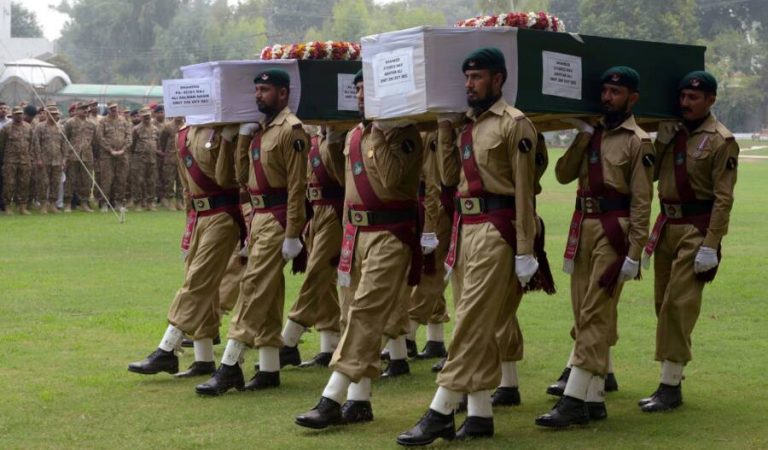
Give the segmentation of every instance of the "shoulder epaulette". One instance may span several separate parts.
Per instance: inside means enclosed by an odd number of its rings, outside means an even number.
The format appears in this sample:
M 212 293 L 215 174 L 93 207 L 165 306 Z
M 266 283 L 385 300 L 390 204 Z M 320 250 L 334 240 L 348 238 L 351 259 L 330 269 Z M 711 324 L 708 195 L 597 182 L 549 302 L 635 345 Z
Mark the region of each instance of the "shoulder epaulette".
M 722 136 L 725 140 L 730 141 L 735 140 L 735 137 L 731 131 L 725 127 L 722 123 L 718 122 L 717 123 L 716 128 L 716 132 Z

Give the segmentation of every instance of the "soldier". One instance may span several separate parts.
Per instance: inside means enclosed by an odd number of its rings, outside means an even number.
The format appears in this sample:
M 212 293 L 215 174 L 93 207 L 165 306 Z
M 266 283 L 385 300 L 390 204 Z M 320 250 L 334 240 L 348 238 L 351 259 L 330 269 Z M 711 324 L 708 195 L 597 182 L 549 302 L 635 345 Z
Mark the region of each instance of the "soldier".
M 4 182 L 3 189 L 3 198 L 7 215 L 12 215 L 11 204 L 14 199 L 20 214 L 27 215 L 31 214 L 27 207 L 27 195 L 29 191 L 32 156 L 32 146 L 33 130 L 31 125 L 23 120 L 23 109 L 15 106 L 12 111 L 12 122 L 0 129 L 0 160 L 2 160 L 3 178 Z
M 61 127 L 58 122 L 59 118 L 59 109 L 55 106 L 47 106 L 46 111 L 48 116 L 46 121 L 38 124 L 34 129 L 33 138 L 33 150 L 40 173 L 37 196 L 42 204 L 40 212 L 45 214 L 49 211 L 56 213 L 60 212 L 55 205 L 62 173 L 62 167 L 66 161 L 67 145 Z
M 8 108 L 5 102 L 0 101 L 0 130 L 7 124 L 13 120 L 8 119 Z M 5 211 L 5 206 L 2 194 L 3 190 L 2 162 L 2 155 L 0 155 L 0 211 Z
M 727 233 L 737 174 L 739 147 L 732 133 L 710 113 L 717 97 L 717 81 L 710 73 L 702 71 L 696 71 L 684 76 L 678 87 L 682 122 L 666 122 L 660 127 L 655 145 L 658 162 L 654 171 L 654 179 L 659 181 L 658 190 L 662 207 L 645 251 L 644 259 L 655 253 L 654 267 L 655 277 L 655 307 L 657 318 L 656 347 L 656 360 L 661 361 L 661 379 L 658 389 L 649 397 L 639 402 L 642 412 L 653 412 L 674 409 L 682 404 L 681 382 L 684 367 L 691 359 L 691 335 L 700 311 L 704 285 L 713 280 L 720 262 L 721 240 Z
M 157 349 L 144 360 L 129 364 L 128 371 L 141 374 L 155 374 L 162 372 L 174 374 L 178 372 L 178 358 L 174 352 L 181 344 L 185 333 L 193 337 L 195 361 L 186 372 L 177 373 L 177 377 L 188 377 L 212 374 L 215 370 L 213 339 L 218 336 L 220 320 L 219 289 L 229 259 L 238 240 L 242 241 L 245 236 L 245 224 L 239 206 L 240 198 L 234 162 L 237 127 L 205 126 L 195 126 L 181 129 L 178 136 L 179 144 L 179 164 L 184 188 L 188 195 L 185 199 L 187 209 L 191 216 L 192 226 L 185 262 L 185 280 L 175 297 L 168 313 L 168 327 Z
M 131 122 L 133 126 L 135 126 L 141 123 L 142 119 L 140 115 L 139 114 L 139 110 L 131 110 L 129 114 L 130 118 L 130 122 Z
M 594 128 L 582 120 L 573 121 L 580 131 L 567 151 L 556 163 L 557 180 L 564 184 L 578 180 L 577 200 L 566 248 L 564 270 L 571 275 L 571 295 L 574 318 L 573 336 L 575 340 L 571 370 L 561 399 L 552 410 L 536 419 L 536 425 L 561 428 L 607 418 L 604 396 L 605 377 L 609 370 L 609 346 L 616 342 L 617 305 L 624 282 L 639 277 L 639 257 L 647 239 L 652 187 L 652 169 L 654 162 L 654 150 L 649 137 L 635 122 L 631 107 L 639 100 L 639 75 L 634 69 L 623 66 L 609 68 L 601 78 L 602 87 L 601 96 L 603 116 Z
M 135 204 L 135 211 L 141 211 L 148 209 L 155 212 L 156 178 L 156 160 L 158 153 L 158 130 L 151 124 L 150 109 L 145 107 L 139 112 L 142 122 L 133 128 L 131 150 L 130 165 L 131 189 L 132 199 Z
M 446 184 L 459 177 L 457 207 L 446 266 L 458 271 L 461 282 L 460 302 L 456 306 L 456 325 L 445 365 L 436 379 L 439 387 L 427 412 L 412 429 L 399 435 L 396 441 L 402 445 L 426 445 L 441 437 L 450 440 L 492 436 L 494 432 L 491 393 L 501 379 L 501 350 L 496 335 L 498 319 L 513 320 L 524 287 L 538 270 L 538 262 L 533 255 L 536 226 L 534 207 L 536 130 L 523 113 L 507 104 L 502 97 L 502 88 L 507 76 L 505 58 L 497 48 L 481 48 L 471 53 L 461 66 L 466 79 L 468 111 L 457 145 L 441 145 L 441 162 Z M 456 433 L 453 414 L 463 392 L 468 393 L 467 418 Z M 439 133 L 453 133 L 452 124 L 441 119 Z
M 274 69 L 259 73 L 254 80 L 256 104 L 266 118 L 252 139 L 249 151 L 244 145 L 237 148 L 248 154 L 251 162 L 249 171 L 240 170 L 241 182 L 245 182 L 245 172 L 253 207 L 250 228 L 248 262 L 241 284 L 237 307 L 229 329 L 228 340 L 219 368 L 212 379 L 196 387 L 197 393 L 203 395 L 220 395 L 232 388 L 254 390 L 279 387 L 280 383 L 279 349 L 283 344 L 281 336 L 282 314 L 284 307 L 285 283 L 283 269 L 287 261 L 299 257 L 302 250 L 300 235 L 305 223 L 304 208 L 308 138 L 299 119 L 288 109 L 290 76 L 282 70 Z M 248 347 L 259 348 L 259 368 L 251 380 L 245 384 L 241 367 L 243 355 Z M 245 143 L 251 130 L 243 127 L 240 139 Z M 238 160 L 243 166 L 244 158 L 238 156 Z
M 332 425 L 349 424 L 374 420 L 370 400 L 372 380 L 380 376 L 380 347 L 385 327 L 384 321 L 403 307 L 401 294 L 404 287 L 418 284 L 422 263 L 418 232 L 418 187 L 422 161 L 422 141 L 416 126 L 393 127 L 365 121 L 363 73 L 359 71 L 354 78 L 358 108 L 364 121 L 347 133 L 345 145 L 345 228 L 338 271 L 339 283 L 347 292 L 345 311 L 346 324 L 329 366 L 333 371 L 318 403 L 313 409 L 296 417 L 296 424 L 305 427 L 319 429 Z
M 339 339 L 339 326 L 340 312 L 335 270 L 338 263 L 342 236 L 342 220 L 344 192 L 344 132 L 326 128 L 319 135 L 311 137 L 308 171 L 308 196 L 313 210 L 306 241 L 309 254 L 306 275 L 282 333 L 283 345 L 280 354 L 281 366 L 301 363 L 298 343 L 301 336 L 308 328 L 314 326 L 320 333 L 320 353 L 300 366 L 307 367 L 316 365 L 328 366 Z
M 98 102 L 95 100 L 93 100 L 88 103 L 88 120 L 92 121 L 98 127 L 98 123 L 105 118 L 99 114 L 98 107 Z
M 132 147 L 132 126 L 118 114 L 118 104 L 113 102 L 108 104 L 108 114 L 106 118 L 98 123 L 97 134 L 97 142 L 103 153 L 101 160 L 101 186 L 106 197 L 115 209 L 119 209 L 125 199 L 125 190 L 129 168 L 128 156 L 127 151 Z M 107 202 L 103 202 L 101 206 L 101 212 L 108 212 Z
M 78 196 L 80 209 L 87 212 L 93 212 L 88 203 L 92 181 L 90 174 L 93 166 L 93 154 L 92 150 L 96 132 L 96 126 L 87 119 L 88 104 L 79 104 L 76 110 L 76 116 L 68 120 L 64 126 L 66 136 L 74 148 L 74 152 L 68 152 L 65 167 L 66 179 L 64 196 L 65 212 L 71 212 L 71 205 L 73 194 Z
M 32 153 L 32 149 L 30 149 L 30 154 L 32 157 L 30 164 L 34 167 L 35 171 L 31 168 L 28 180 L 29 184 L 26 188 L 27 190 L 25 196 L 27 199 L 27 210 L 33 209 L 36 200 L 36 196 L 40 180 L 39 174 L 41 167 L 37 162 Z M 23 121 L 27 123 L 31 126 L 33 131 L 38 122 L 36 120 L 39 113 L 39 109 L 32 105 L 24 103 L 23 110 Z
M 159 138 L 159 149 L 163 155 L 158 157 L 159 170 L 160 174 L 159 178 L 160 182 L 159 197 L 161 200 L 161 205 L 173 211 L 177 210 L 177 201 L 180 197 L 181 192 L 176 162 L 178 153 L 176 135 L 178 131 L 184 124 L 184 117 L 176 117 L 171 120 L 164 123 L 162 126 Z M 174 186 L 176 190 L 174 194 Z

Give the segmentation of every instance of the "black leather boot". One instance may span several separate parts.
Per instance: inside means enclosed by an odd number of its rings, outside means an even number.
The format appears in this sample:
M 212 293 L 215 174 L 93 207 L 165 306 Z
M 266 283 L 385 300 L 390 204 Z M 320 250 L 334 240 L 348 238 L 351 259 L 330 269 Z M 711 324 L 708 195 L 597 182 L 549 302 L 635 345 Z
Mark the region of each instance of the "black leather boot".
M 146 358 L 141 361 L 130 363 L 127 368 L 131 372 L 141 374 L 156 374 L 162 372 L 173 374 L 178 373 L 178 358 L 173 351 L 165 351 L 159 348 L 158 348 Z
M 435 373 L 439 372 L 442 370 L 447 358 L 448 357 L 443 357 L 431 367 L 431 371 Z
M 307 361 L 303 361 L 299 366 L 301 368 L 315 367 L 316 366 L 326 367 L 329 365 L 332 358 L 332 352 L 320 352 L 311 359 Z
M 427 341 L 422 351 L 416 355 L 416 359 L 426 359 L 441 358 L 447 356 L 446 348 L 444 342 L 432 341 Z
M 456 434 L 456 440 L 465 440 L 477 438 L 492 437 L 494 433 L 493 417 L 488 418 L 473 416 L 468 416 L 458 430 Z
M 586 402 L 569 396 L 563 396 L 557 403 L 553 409 L 548 413 L 538 417 L 535 421 L 536 425 L 554 428 L 564 428 L 573 425 L 581 425 L 589 423 L 589 415 Z
M 278 387 L 280 386 L 280 372 L 278 371 L 273 372 L 257 371 L 255 375 L 251 379 L 245 386 L 245 390 L 259 390 Z
M 214 374 L 216 370 L 215 362 L 211 361 L 210 362 L 204 361 L 195 361 L 189 367 L 186 371 L 178 373 L 175 376 L 178 378 L 186 378 L 200 376 L 209 376 Z
M 397 438 L 397 443 L 404 446 L 418 446 L 429 445 L 437 439 L 442 438 L 448 440 L 452 440 L 456 438 L 454 414 L 445 415 L 430 409 L 425 414 L 413 428 L 401 434 Z
M 298 346 L 288 347 L 290 346 L 281 346 L 279 353 L 280 367 L 282 368 L 289 365 L 294 366 L 298 366 L 302 363 Z
M 347 400 L 341 408 L 342 419 L 344 424 L 352 424 L 372 421 L 374 417 L 373 416 L 372 409 L 370 401 L 361 401 Z
M 675 409 L 682 405 L 683 401 L 682 396 L 681 384 L 674 386 L 661 383 L 658 388 L 649 401 L 641 405 L 641 410 L 644 412 L 654 412 L 665 411 Z
M 295 423 L 300 426 L 315 429 L 323 429 L 329 426 L 341 424 L 343 421 L 341 413 L 341 405 L 333 400 L 325 397 L 323 396 L 315 407 L 306 413 L 300 415 L 295 418 Z
M 606 406 L 604 402 L 586 402 L 588 412 L 589 416 L 589 420 L 603 420 L 607 418 L 607 411 Z
M 617 380 L 614 373 L 609 373 L 606 375 L 605 382 L 605 386 L 604 388 L 605 392 L 614 392 L 619 390 Z
M 382 372 L 381 377 L 385 379 L 389 379 L 394 378 L 405 375 L 410 374 L 410 368 L 408 362 L 405 360 L 391 360 L 388 365 L 386 369 Z
M 547 394 L 555 396 L 562 397 L 572 368 L 566 367 L 561 374 L 557 381 L 553 384 L 549 386 L 546 390 Z
M 244 377 L 239 363 L 232 366 L 221 364 L 218 369 L 210 379 L 204 383 L 196 386 L 196 392 L 201 395 L 210 396 L 218 396 L 223 394 L 229 390 L 234 388 L 241 392 L 244 388 Z
M 518 387 L 498 387 L 492 395 L 491 400 L 492 406 L 515 406 L 520 405 L 521 401 L 520 395 Z
M 416 342 L 413 340 L 406 339 L 406 343 L 407 355 L 408 358 L 415 358 L 418 354 L 418 350 Z

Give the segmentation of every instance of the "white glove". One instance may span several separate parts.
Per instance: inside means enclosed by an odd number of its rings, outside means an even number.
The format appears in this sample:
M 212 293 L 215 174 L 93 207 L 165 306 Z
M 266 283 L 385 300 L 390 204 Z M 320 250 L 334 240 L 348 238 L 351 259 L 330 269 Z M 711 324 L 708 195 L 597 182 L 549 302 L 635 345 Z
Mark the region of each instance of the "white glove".
M 702 273 L 707 271 L 715 267 L 719 264 L 717 256 L 717 252 L 715 249 L 703 246 L 701 246 L 697 253 L 695 257 L 694 264 L 694 273 Z
M 282 255 L 285 260 L 291 260 L 299 254 L 303 247 L 299 238 L 285 238 L 282 247 Z
M 639 261 L 634 260 L 628 257 L 626 257 L 621 269 L 618 279 L 618 283 L 622 283 L 636 278 L 639 272 Z
M 515 255 L 515 272 L 522 286 L 525 287 L 534 275 L 538 269 L 539 265 L 535 258 L 531 255 Z
M 564 123 L 571 125 L 575 128 L 581 132 L 584 132 L 590 134 L 594 134 L 594 128 L 590 124 L 583 120 L 574 118 L 569 118 L 560 120 Z
M 435 251 L 436 247 L 439 245 L 439 241 L 436 236 L 436 233 L 422 233 L 421 237 L 420 242 L 422 248 L 423 254 L 428 255 Z
M 258 123 L 242 123 L 240 125 L 238 133 L 241 135 L 250 136 L 254 134 L 259 128 L 260 130 L 260 124 Z

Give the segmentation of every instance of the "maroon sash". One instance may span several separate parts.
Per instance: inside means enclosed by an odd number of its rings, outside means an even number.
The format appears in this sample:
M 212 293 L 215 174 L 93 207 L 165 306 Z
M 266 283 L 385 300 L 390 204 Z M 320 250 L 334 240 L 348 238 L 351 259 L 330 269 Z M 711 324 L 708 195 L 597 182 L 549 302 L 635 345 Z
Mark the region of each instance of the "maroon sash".
M 619 218 L 629 216 L 629 210 L 614 210 L 593 214 L 576 210 L 573 215 L 569 231 L 569 235 L 565 255 L 566 261 L 573 261 L 577 252 L 582 222 L 585 217 L 599 219 L 607 239 L 617 254 L 617 258 L 605 271 L 600 277 L 599 286 L 606 289 L 612 294 L 618 281 L 620 272 L 629 249 L 628 238 L 621 228 Z M 588 174 L 589 190 L 577 193 L 578 196 L 611 199 L 619 199 L 625 196 L 614 189 L 604 184 L 601 149 L 604 130 L 602 126 L 597 126 L 591 140 L 588 153 Z
M 688 134 L 684 129 L 680 129 L 675 136 L 675 142 L 673 150 L 673 163 L 676 189 L 680 200 L 659 198 L 662 204 L 683 204 L 696 202 L 697 200 L 689 179 L 687 168 L 687 144 Z M 697 228 L 702 235 L 706 235 L 712 213 L 708 213 L 682 218 L 669 218 L 665 213 L 663 206 L 655 223 L 644 250 L 644 258 L 650 258 L 657 246 L 666 223 L 675 224 L 690 224 Z M 696 274 L 697 279 L 704 282 L 710 282 L 714 280 L 719 266 L 716 266 L 708 271 Z M 721 258 L 721 247 L 718 246 L 717 252 L 718 262 Z
M 402 242 L 410 248 L 412 253 L 410 267 L 408 275 L 408 286 L 414 286 L 419 283 L 422 266 L 422 254 L 418 236 L 419 232 L 418 221 L 415 217 L 414 220 L 385 225 L 362 226 L 358 227 L 349 222 L 345 225 L 338 271 L 347 274 L 351 273 L 352 264 L 357 233 L 369 231 L 389 231 Z M 376 194 L 371 185 L 364 165 L 361 145 L 363 130 L 357 126 L 352 132 L 350 139 L 350 149 L 349 153 L 350 163 L 353 169 L 353 179 L 358 193 L 362 201 L 362 205 L 348 205 L 349 209 L 376 210 L 396 210 L 410 208 L 417 209 L 417 202 L 383 202 Z
M 287 188 L 273 188 L 269 183 L 261 161 L 261 129 L 255 133 L 251 142 L 250 151 L 250 156 L 255 177 L 258 185 L 258 189 L 249 189 L 249 192 L 254 195 L 264 195 L 268 196 L 287 195 Z M 287 202 L 281 204 L 264 208 L 251 208 L 251 220 L 256 213 L 271 213 L 285 230 L 287 226 Z M 302 249 L 298 255 L 292 260 L 292 273 L 300 273 L 306 270 L 307 255 L 306 246 L 301 235 L 299 238 L 302 243 Z
M 217 196 L 230 196 L 239 197 L 239 188 L 224 189 L 204 173 L 189 150 L 186 142 L 189 128 L 178 131 L 178 156 L 195 184 L 203 190 L 204 194 L 193 195 L 192 198 L 199 198 Z M 241 246 L 245 241 L 247 234 L 247 230 L 244 218 L 236 200 L 233 204 L 215 208 L 201 212 L 193 210 L 187 213 L 187 220 L 181 246 L 184 251 L 188 250 L 191 238 L 197 223 L 197 218 L 223 213 L 229 214 L 239 227 Z
M 319 144 L 319 140 L 317 136 L 311 137 L 311 146 L 308 155 L 310 167 L 318 183 L 310 183 L 310 188 L 325 188 L 338 189 L 343 194 L 343 187 L 334 179 L 330 175 L 322 160 Z M 321 205 L 328 205 L 333 207 L 340 224 L 343 223 L 342 217 L 343 211 L 343 197 L 329 199 L 325 198 L 319 199 L 310 199 L 310 206 Z M 330 264 L 335 267 L 339 264 L 340 254 L 336 254 L 330 261 Z M 310 215 L 308 215 L 307 227 L 311 227 Z M 313 214 L 311 206 L 307 212 Z

